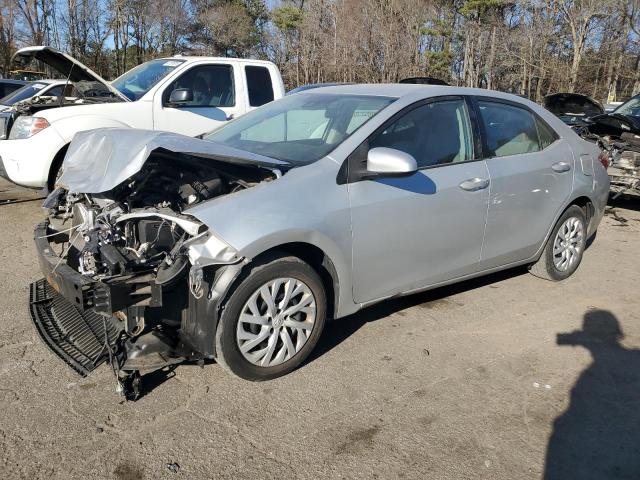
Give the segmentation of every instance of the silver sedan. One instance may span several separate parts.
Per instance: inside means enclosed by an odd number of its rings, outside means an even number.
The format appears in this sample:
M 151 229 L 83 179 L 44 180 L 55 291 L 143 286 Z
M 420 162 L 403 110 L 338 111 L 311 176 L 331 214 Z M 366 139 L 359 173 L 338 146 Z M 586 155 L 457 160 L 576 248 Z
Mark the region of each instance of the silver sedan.
M 594 234 L 604 212 L 610 183 L 598 147 L 581 139 L 550 112 L 531 102 L 509 94 L 466 88 L 408 85 L 343 85 L 306 91 L 272 102 L 199 139 L 158 132 L 103 130 L 79 134 L 69 149 L 60 183 L 62 187 L 44 233 L 51 238 L 57 216 L 74 209 L 76 227 L 83 235 L 69 254 L 40 261 L 50 285 L 79 309 L 121 319 L 112 326 L 123 331 L 112 350 L 123 353 L 117 368 L 132 372 L 143 366 L 145 345 L 157 345 L 158 329 L 171 358 L 214 358 L 234 374 L 254 381 L 284 375 L 300 365 L 316 345 L 328 317 L 339 319 L 373 303 L 525 264 L 534 275 L 557 282 L 571 276 L 580 264 L 588 238 Z M 63 267 L 49 268 L 61 262 L 70 268 L 68 276 L 81 275 L 83 291 L 97 291 L 110 301 L 100 305 L 87 303 L 70 286 Z M 123 295 L 115 286 L 137 284 Z

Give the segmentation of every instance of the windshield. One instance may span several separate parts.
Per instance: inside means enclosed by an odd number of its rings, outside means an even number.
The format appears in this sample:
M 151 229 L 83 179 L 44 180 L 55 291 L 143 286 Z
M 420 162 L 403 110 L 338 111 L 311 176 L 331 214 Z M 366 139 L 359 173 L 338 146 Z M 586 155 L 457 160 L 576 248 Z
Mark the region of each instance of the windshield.
M 1 99 L 0 100 L 0 104 L 7 106 L 13 105 L 18 102 L 32 97 L 45 88 L 47 85 L 43 83 L 32 83 L 24 86 L 18 89 Z
M 620 114 L 628 116 L 636 117 L 640 117 L 640 96 L 632 98 L 625 103 L 619 106 L 613 113 Z
M 144 63 L 130 70 L 119 77 L 112 82 L 112 86 L 133 101 L 138 100 L 163 78 L 173 70 L 184 62 L 184 60 L 166 59 L 159 59 Z
M 316 93 L 298 93 L 268 104 L 241 117 L 222 128 L 204 137 L 204 139 L 224 144 L 232 147 L 292 163 L 303 164 L 310 163 L 324 157 L 367 121 L 396 99 L 389 97 Z

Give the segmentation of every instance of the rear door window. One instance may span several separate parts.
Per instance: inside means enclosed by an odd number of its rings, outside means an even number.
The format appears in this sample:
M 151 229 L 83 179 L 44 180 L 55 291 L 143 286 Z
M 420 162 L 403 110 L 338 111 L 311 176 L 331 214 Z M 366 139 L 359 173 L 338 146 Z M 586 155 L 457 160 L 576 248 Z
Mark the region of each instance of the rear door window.
M 526 109 L 507 104 L 482 100 L 478 100 L 478 104 L 486 137 L 487 157 L 500 157 L 537 152 L 541 150 L 535 115 Z
M 270 73 L 268 68 L 259 66 L 245 66 L 245 72 L 250 106 L 255 107 L 265 104 L 274 100 L 274 92 Z

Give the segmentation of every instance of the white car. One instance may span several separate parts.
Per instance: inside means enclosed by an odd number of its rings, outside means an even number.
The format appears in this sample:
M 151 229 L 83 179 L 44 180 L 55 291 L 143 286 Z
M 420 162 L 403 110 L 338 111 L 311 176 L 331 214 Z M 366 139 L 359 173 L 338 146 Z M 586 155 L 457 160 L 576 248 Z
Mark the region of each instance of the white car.
M 76 133 L 97 128 L 122 127 L 167 131 L 194 136 L 212 131 L 229 120 L 284 95 L 284 87 L 280 73 L 274 64 L 267 61 L 212 57 L 180 56 L 151 60 L 131 70 L 109 83 L 87 67 L 66 54 L 50 47 L 39 46 L 21 49 L 13 56 L 23 64 L 36 60 L 42 61 L 71 81 L 60 101 L 27 103 L 0 116 L 5 140 L 0 141 L 0 175 L 19 185 L 52 190 L 68 146 Z
M 42 100 L 46 97 L 61 97 L 67 84 L 66 80 L 46 79 L 30 82 L 0 99 L 0 112 L 11 110 L 15 106 L 26 101 L 32 102 L 36 99 Z

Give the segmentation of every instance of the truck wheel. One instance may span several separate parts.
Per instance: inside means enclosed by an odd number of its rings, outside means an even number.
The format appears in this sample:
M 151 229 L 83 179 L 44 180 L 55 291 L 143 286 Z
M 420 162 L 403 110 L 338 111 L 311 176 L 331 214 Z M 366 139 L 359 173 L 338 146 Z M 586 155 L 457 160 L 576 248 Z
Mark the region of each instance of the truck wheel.
M 326 314 L 326 296 L 320 276 L 307 264 L 294 256 L 281 256 L 268 259 L 253 266 L 244 274 L 224 305 L 216 333 L 216 361 L 232 373 L 247 380 L 260 381 L 275 378 L 289 373 L 304 361 L 316 345 L 324 327 Z
M 586 218 L 582 208 L 572 204 L 560 217 L 549 238 L 540 259 L 530 267 L 530 273 L 538 277 L 554 281 L 564 280 L 573 274 L 580 264 L 586 245 Z
M 53 191 L 56 183 L 62 173 L 61 167 L 68 148 L 68 145 L 62 148 L 55 156 L 50 169 L 48 178 L 47 183 L 47 187 L 49 192 Z

